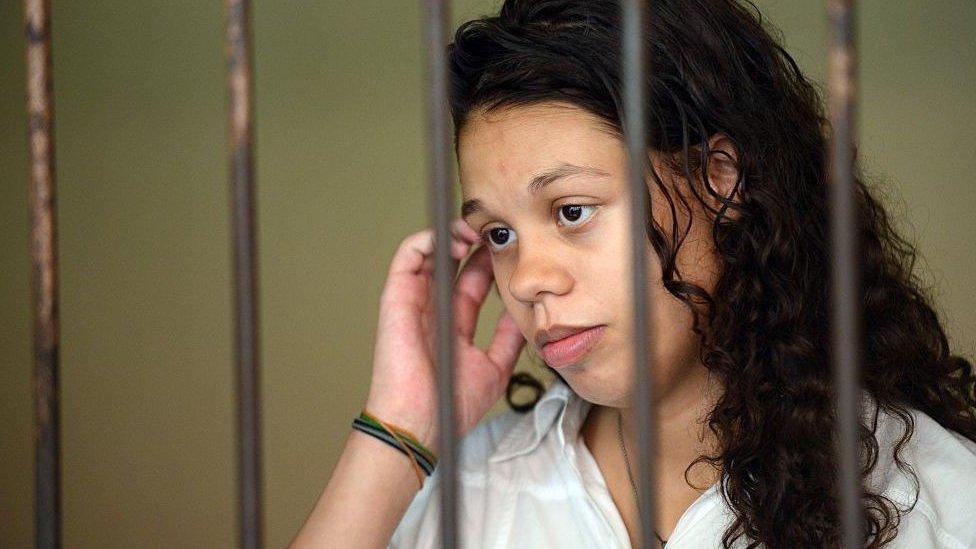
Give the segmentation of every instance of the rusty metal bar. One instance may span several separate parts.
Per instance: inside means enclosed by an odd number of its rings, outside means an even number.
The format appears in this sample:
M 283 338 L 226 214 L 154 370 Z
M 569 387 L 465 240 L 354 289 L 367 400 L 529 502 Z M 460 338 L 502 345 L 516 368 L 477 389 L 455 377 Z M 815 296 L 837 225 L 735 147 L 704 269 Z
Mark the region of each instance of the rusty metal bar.
M 30 250 L 32 266 L 31 287 L 33 310 L 34 384 L 35 424 L 35 529 L 37 548 L 61 547 L 61 508 L 59 354 L 59 311 L 54 119 L 53 89 L 51 70 L 50 12 L 48 0 L 24 0 L 24 20 L 26 43 L 26 88 L 28 123 L 29 205 L 31 222 L 30 237 Z
M 259 336 L 258 281 L 254 181 L 251 13 L 249 0 L 226 0 L 226 47 L 229 108 L 228 112 L 230 157 L 229 155 L 234 251 L 235 288 L 238 433 L 238 472 L 240 504 L 240 546 L 249 549 L 262 547 L 261 453 L 259 391 Z
M 859 285 L 856 205 L 854 191 L 854 157 L 856 90 L 855 16 L 853 0 L 827 0 L 827 8 L 831 31 L 829 54 L 829 109 L 832 132 L 830 140 L 829 163 L 832 263 L 832 337 L 835 404 L 838 425 L 836 447 L 839 470 L 837 490 L 844 548 L 863 547 L 864 534 L 861 495 L 862 489 L 859 460 L 858 427 L 860 423 L 860 363 L 861 335 L 858 306 Z
M 638 444 L 638 495 L 641 532 L 641 548 L 652 548 L 658 542 L 655 533 L 656 516 L 654 455 L 656 444 L 655 412 L 653 405 L 653 365 L 649 344 L 649 334 L 654 329 L 648 310 L 646 243 L 644 219 L 651 206 L 647 185 L 644 179 L 644 172 L 647 161 L 647 131 L 645 105 L 648 54 L 645 50 L 645 2 L 641 0 L 626 0 L 622 6 L 622 46 L 621 53 L 624 113 L 624 131 L 629 154 L 628 163 L 632 204 L 630 229 L 634 315 L 633 353 L 637 388 L 634 405 L 637 418 Z
M 457 466 L 457 445 L 454 402 L 454 376 L 455 346 L 453 337 L 442 335 L 455 333 L 452 302 L 455 264 L 450 252 L 450 224 L 454 207 L 451 162 L 452 150 L 448 95 L 449 86 L 446 47 L 450 18 L 449 4 L 444 0 L 424 0 L 424 23 L 427 58 L 427 78 L 429 165 L 429 217 L 435 229 L 435 303 L 437 318 L 436 332 L 438 375 L 438 415 L 440 456 L 437 467 L 441 469 L 440 522 L 443 548 L 458 547 L 457 515 L 456 508 L 458 499 Z

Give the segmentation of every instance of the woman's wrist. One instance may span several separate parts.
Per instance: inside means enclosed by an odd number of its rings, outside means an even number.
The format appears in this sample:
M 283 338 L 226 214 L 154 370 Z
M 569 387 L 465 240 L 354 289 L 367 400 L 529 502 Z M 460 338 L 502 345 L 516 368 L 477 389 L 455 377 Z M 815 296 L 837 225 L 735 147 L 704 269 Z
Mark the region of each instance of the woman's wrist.
M 416 435 L 400 426 L 380 420 L 367 410 L 363 410 L 352 422 L 352 427 L 388 444 L 409 459 L 417 477 L 419 487 L 423 486 L 426 476 L 432 475 L 437 463 L 437 457 L 433 452 L 420 442 Z
M 417 406 L 413 407 L 386 402 L 367 401 L 363 410 L 378 420 L 392 427 L 399 428 L 400 432 L 405 432 L 417 442 L 434 454 L 438 454 L 437 443 L 438 436 L 434 421 L 430 419 L 422 419 L 424 415 L 418 415 Z

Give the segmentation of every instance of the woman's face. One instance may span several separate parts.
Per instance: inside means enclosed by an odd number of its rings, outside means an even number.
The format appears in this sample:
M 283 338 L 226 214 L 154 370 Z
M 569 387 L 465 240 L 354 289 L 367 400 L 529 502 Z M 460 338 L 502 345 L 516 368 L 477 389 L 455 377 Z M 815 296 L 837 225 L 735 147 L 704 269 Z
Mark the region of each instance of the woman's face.
M 490 251 L 498 293 L 529 344 L 554 367 L 580 396 L 599 405 L 629 406 L 634 388 L 632 364 L 633 315 L 629 242 L 630 201 L 625 143 L 601 127 L 598 118 L 584 110 L 566 103 L 548 103 L 470 116 L 459 138 L 459 169 L 466 222 L 483 236 Z M 650 318 L 659 335 L 649 343 L 657 369 L 654 373 L 655 392 L 662 398 L 702 373 L 690 310 L 662 286 L 660 261 L 645 238 Z M 712 291 L 718 273 L 707 222 L 697 215 L 677 258 L 681 278 Z M 597 327 L 544 349 L 535 341 L 540 332 L 561 325 L 578 328 Z M 656 187 L 652 199 L 657 222 L 670 232 L 672 212 Z M 689 220 L 675 196 L 680 232 Z M 686 195 L 694 208 L 698 204 L 694 196 Z M 655 167 L 661 177 L 666 170 Z

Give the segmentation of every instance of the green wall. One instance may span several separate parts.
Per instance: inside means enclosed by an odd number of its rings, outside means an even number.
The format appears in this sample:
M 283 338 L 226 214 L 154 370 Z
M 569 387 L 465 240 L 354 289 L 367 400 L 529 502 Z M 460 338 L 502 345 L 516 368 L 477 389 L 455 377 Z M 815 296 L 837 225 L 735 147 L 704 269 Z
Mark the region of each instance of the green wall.
M 127 0 L 76 2 L 53 0 L 61 312 L 64 541 L 66 547 L 226 547 L 234 545 L 236 526 L 231 292 L 221 2 Z M 420 1 L 361 0 L 356 2 L 255 2 L 258 184 L 266 531 L 268 547 L 286 546 L 319 495 L 368 386 L 377 304 L 389 258 L 402 236 L 426 226 L 423 55 Z M 976 4 L 969 0 L 862 1 L 860 138 L 868 172 L 887 181 L 895 210 L 924 255 L 919 271 L 932 285 L 956 351 L 972 357 L 976 328 L 976 297 L 968 290 L 976 259 L 972 249 L 976 128 L 973 87 L 976 82 Z M 0 547 L 23 547 L 33 543 L 33 463 L 23 58 L 20 2 L 0 0 Z M 808 0 L 757 1 L 768 18 L 783 28 L 788 46 L 803 66 L 823 81 L 825 16 L 820 3 Z M 497 0 L 457 2 L 453 14 L 458 21 L 491 11 Z M 495 300 L 483 315 L 493 319 L 500 305 Z

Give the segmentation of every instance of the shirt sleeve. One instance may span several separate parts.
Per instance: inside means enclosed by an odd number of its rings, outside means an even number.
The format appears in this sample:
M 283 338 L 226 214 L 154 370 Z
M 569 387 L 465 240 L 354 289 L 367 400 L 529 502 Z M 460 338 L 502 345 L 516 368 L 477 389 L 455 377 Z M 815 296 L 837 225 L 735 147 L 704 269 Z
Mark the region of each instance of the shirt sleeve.
M 484 522 L 484 501 L 481 495 L 482 490 L 473 488 L 464 481 L 471 476 L 485 478 L 488 457 L 497 449 L 499 440 L 521 416 L 510 410 L 483 421 L 459 440 L 458 466 L 459 482 L 457 521 L 458 535 L 463 539 L 480 539 Z M 439 549 L 441 545 L 440 518 L 441 467 L 435 467 L 434 471 L 415 496 L 391 537 L 387 549 Z
M 418 491 L 391 537 L 387 549 L 433 549 L 441 546 L 439 525 L 440 517 L 440 492 L 437 488 L 440 484 L 440 469 L 436 468 L 431 476 L 426 479 L 422 488 Z

